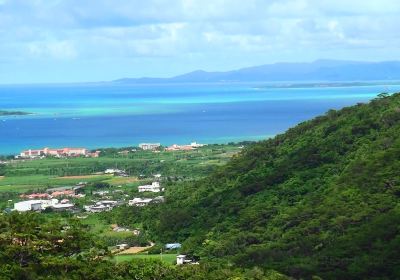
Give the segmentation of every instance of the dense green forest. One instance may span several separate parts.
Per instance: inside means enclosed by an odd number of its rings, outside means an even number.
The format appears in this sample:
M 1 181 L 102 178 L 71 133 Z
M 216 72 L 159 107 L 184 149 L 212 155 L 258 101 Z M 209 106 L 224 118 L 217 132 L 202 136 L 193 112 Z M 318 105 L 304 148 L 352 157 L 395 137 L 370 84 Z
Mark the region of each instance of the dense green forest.
M 203 180 L 183 183 L 168 189 L 167 202 L 159 207 L 140 209 L 120 208 L 113 218 L 123 223 L 133 223 L 141 221 L 155 240 L 166 242 L 179 241 L 184 242 L 183 251 L 200 256 L 203 261 L 221 261 L 234 266 L 248 268 L 256 266 L 266 269 L 274 269 L 295 278 L 318 276 L 327 279 L 400 279 L 400 124 L 400 94 L 391 95 L 382 94 L 368 104 L 360 104 L 337 111 L 331 110 L 324 115 L 300 124 L 275 138 L 260 142 L 247 148 L 227 164 Z
M 272 270 L 266 271 L 256 268 L 247 270 L 218 265 L 209 264 L 182 266 L 173 266 L 154 260 L 139 260 L 118 263 L 112 262 L 108 249 L 86 230 L 84 225 L 73 219 L 47 219 L 44 215 L 36 213 L 13 213 L 0 216 L 0 279 L 15 280 L 61 279 L 66 280 L 81 279 L 92 280 L 105 279 L 118 280 L 127 279 L 150 280 L 158 279 L 175 280 L 192 280 L 208 279 L 212 280 L 243 279 L 287 280 L 286 276 Z
M 148 260 L 117 263 L 110 262 L 107 246 L 86 230 L 84 225 L 74 220 L 49 221 L 38 214 L 5 214 L 0 217 L 0 279 L 287 279 L 286 275 L 298 279 L 400 279 L 400 94 L 382 94 L 367 104 L 360 104 L 336 111 L 332 110 L 324 115 L 300 124 L 281 135 L 246 147 L 224 166 L 217 167 L 208 177 L 167 184 L 166 203 L 141 208 L 119 207 L 103 216 L 108 222 L 130 226 L 140 223 L 150 240 L 161 243 L 183 242 L 182 253 L 200 257 L 200 264 L 179 267 Z

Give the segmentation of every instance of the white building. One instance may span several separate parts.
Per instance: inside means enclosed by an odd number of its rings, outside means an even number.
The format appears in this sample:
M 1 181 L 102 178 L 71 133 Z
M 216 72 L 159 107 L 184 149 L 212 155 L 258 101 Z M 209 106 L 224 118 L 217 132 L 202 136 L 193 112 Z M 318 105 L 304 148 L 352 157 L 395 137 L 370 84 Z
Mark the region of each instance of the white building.
M 114 209 L 112 208 L 118 204 L 118 202 L 117 201 L 109 200 L 103 200 L 98 202 L 97 201 L 94 205 L 90 205 L 84 206 L 84 210 L 88 212 L 96 213 L 101 212 L 108 211 L 112 209 Z
M 196 142 L 193 142 L 188 145 L 180 145 L 174 144 L 166 148 L 165 147 L 165 151 L 188 151 L 205 146 L 205 144 L 200 144 Z
M 111 207 L 110 207 L 103 205 L 91 205 L 89 206 L 84 206 L 85 211 L 95 213 L 97 213 L 111 210 Z
M 192 265 L 199 265 L 199 262 L 192 260 L 187 258 L 187 255 L 178 255 L 176 260 L 176 264 L 179 265 L 189 264 Z
M 111 169 L 107 169 L 103 172 L 106 174 L 111 174 L 120 173 L 124 173 L 125 171 L 117 169 L 115 169 L 109 168 Z
M 74 205 L 70 203 L 59 203 L 59 199 L 52 199 L 50 200 L 31 200 L 18 202 L 14 204 L 14 210 L 21 212 L 32 211 L 40 211 L 50 207 L 60 210 L 65 210 L 70 209 L 74 207 Z
M 74 204 L 70 203 L 59 203 L 61 204 L 56 204 L 51 207 L 55 210 L 69 210 L 73 208 L 74 208 Z
M 32 211 L 41 211 L 42 209 L 42 201 L 40 200 L 30 200 L 28 201 L 23 201 L 15 203 L 14 204 L 14 210 L 21 212 Z
M 192 146 L 190 147 L 197 148 L 205 146 L 205 144 L 201 144 L 196 142 L 193 142 L 189 145 Z
M 116 245 L 116 248 L 119 250 L 125 250 L 130 248 L 130 246 L 128 244 L 124 243 L 125 244 L 120 244 Z
M 142 150 L 156 150 L 160 148 L 161 146 L 161 144 L 159 143 L 140 143 L 139 146 Z
M 103 190 L 105 191 L 95 191 L 94 190 L 93 195 L 98 195 L 103 196 L 110 193 L 109 192 L 108 190 Z
M 160 182 L 154 182 L 150 185 L 147 185 L 139 186 L 138 189 L 139 192 L 159 192 L 161 191 L 161 187 L 159 183 Z
M 186 255 L 179 255 L 175 258 L 177 258 L 176 261 L 177 265 L 181 265 L 185 264 L 186 259 Z
M 153 201 L 153 199 L 149 198 L 134 198 L 133 200 L 129 200 L 128 205 L 131 206 L 135 206 L 140 207 L 148 205 L 149 203 Z
M 113 207 L 117 205 L 118 203 L 117 201 L 111 200 L 102 200 L 98 202 L 97 201 L 96 205 L 102 205 L 110 207 Z
M 53 199 L 47 200 L 41 200 L 42 204 L 42 210 L 43 210 L 49 207 L 53 207 L 58 204 L 59 204 L 59 200 L 54 198 Z

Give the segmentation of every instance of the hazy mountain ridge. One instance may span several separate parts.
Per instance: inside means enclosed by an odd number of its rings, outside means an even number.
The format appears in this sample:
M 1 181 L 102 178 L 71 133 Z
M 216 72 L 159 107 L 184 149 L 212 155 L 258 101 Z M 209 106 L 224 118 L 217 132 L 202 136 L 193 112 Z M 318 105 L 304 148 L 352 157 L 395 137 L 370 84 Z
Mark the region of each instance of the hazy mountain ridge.
M 183 83 L 230 82 L 263 82 L 290 81 L 300 82 L 321 81 L 329 82 L 348 81 L 367 81 L 390 80 L 400 80 L 400 61 L 370 62 L 349 61 L 333 60 L 318 60 L 310 63 L 278 63 L 244 68 L 236 70 L 224 72 L 210 72 L 199 70 L 169 78 L 126 78 L 113 81 L 120 83 Z

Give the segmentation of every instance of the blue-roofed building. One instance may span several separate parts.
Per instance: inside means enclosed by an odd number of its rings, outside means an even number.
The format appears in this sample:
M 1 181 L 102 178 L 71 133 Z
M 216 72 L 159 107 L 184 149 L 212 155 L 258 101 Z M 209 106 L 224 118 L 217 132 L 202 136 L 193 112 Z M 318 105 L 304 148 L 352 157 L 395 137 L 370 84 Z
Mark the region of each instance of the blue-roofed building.
M 177 249 L 181 248 L 181 244 L 179 243 L 168 243 L 170 244 L 166 244 L 165 247 L 167 250 L 176 249 Z

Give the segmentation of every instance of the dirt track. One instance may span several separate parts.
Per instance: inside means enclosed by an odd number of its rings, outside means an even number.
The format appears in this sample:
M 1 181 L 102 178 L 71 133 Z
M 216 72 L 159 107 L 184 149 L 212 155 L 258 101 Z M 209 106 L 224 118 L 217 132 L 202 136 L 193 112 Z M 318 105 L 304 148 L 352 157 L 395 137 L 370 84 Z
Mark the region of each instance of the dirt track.
M 149 246 L 145 247 L 132 247 L 126 250 L 122 251 L 116 254 L 118 255 L 131 254 L 135 254 L 143 251 L 148 249 L 152 247 L 153 246 Z
M 104 176 L 102 175 L 82 175 L 80 176 L 68 176 L 58 177 L 58 179 L 80 179 L 93 178 L 101 176 Z

